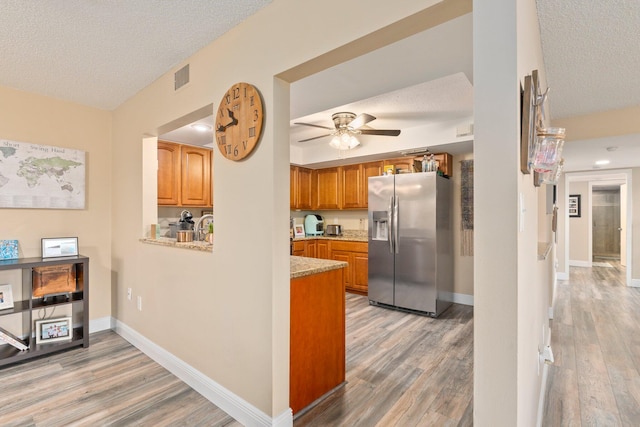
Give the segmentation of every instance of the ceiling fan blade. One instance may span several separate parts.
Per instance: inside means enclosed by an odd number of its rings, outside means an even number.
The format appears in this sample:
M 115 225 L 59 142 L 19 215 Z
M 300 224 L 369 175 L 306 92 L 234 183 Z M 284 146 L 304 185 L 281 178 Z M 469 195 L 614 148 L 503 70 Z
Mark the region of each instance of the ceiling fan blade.
M 302 140 L 297 141 L 299 142 L 305 142 L 317 139 L 326 137 L 332 135 L 330 134 L 324 134 L 326 135 L 322 135 L 306 139 Z
M 359 132 L 364 135 L 371 135 L 392 136 L 398 136 L 401 132 L 401 130 L 389 130 L 367 129 L 359 129 Z
M 364 113 L 357 115 L 351 122 L 349 122 L 348 126 L 352 128 L 357 129 L 372 121 L 376 119 L 374 116 Z
M 294 122 L 294 124 L 320 128 L 334 131 L 335 129 L 336 128 L 324 126 L 320 125 L 312 124 L 308 123 Z

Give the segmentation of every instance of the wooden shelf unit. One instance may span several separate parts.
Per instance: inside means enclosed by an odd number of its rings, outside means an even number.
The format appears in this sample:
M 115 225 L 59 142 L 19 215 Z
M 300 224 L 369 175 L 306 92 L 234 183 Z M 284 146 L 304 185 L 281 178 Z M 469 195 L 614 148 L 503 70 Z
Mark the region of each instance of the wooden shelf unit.
M 89 257 L 79 256 L 52 258 L 25 258 L 6 260 L 0 260 L 0 271 L 11 270 L 22 270 L 22 300 L 14 300 L 14 307 L 10 309 L 0 310 L 0 326 L 4 317 L 13 315 L 22 316 L 22 331 L 16 335 L 24 339 L 29 349 L 21 351 L 9 344 L 0 345 L 0 367 L 21 362 L 48 354 L 81 346 L 87 348 L 89 344 Z M 70 340 L 36 344 L 36 339 L 34 334 L 35 322 L 33 312 L 40 309 L 71 304 L 71 316 L 73 320 L 81 314 L 82 324 L 73 328 L 73 334 Z M 75 274 L 75 291 L 68 294 L 69 297 L 61 295 L 44 297 L 33 297 L 33 269 L 39 267 L 46 267 L 72 264 Z

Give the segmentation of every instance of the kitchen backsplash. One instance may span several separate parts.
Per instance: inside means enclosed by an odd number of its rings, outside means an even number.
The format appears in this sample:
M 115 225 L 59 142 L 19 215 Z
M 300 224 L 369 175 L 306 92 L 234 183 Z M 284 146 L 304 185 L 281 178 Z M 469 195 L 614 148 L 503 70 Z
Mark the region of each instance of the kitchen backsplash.
M 304 224 L 304 219 L 307 214 L 316 214 L 321 215 L 324 219 L 325 225 L 334 224 L 342 225 L 342 227 L 345 232 L 350 230 L 357 231 L 366 231 L 368 228 L 368 210 L 355 210 L 351 211 L 341 210 L 323 210 L 321 211 L 290 211 L 290 214 L 296 224 Z

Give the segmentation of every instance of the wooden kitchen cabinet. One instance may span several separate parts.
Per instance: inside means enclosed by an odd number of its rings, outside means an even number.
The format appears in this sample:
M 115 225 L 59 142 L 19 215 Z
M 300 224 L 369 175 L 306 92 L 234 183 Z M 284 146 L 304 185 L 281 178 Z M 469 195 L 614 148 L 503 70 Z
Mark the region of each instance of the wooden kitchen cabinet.
M 354 164 L 340 167 L 341 180 L 341 201 L 340 206 L 342 209 L 355 208 L 360 208 L 364 207 L 363 192 L 363 169 L 361 164 Z
M 368 244 L 364 242 L 336 241 L 331 241 L 331 259 L 348 262 L 348 266 L 345 270 L 344 275 L 344 281 L 345 287 L 348 291 L 364 295 L 368 294 Z
M 211 162 L 212 150 L 192 146 L 182 145 L 181 148 L 181 206 L 212 206 L 212 197 Z
M 317 245 L 317 241 L 315 240 L 309 240 L 305 241 L 305 257 L 314 258 L 316 258 L 317 250 L 316 252 Z
M 368 177 L 381 176 L 383 173 L 383 161 L 377 161 L 375 162 L 370 162 L 362 164 L 362 178 L 363 182 L 362 189 L 362 208 L 368 208 Z
M 180 145 L 178 144 L 158 141 L 157 146 L 158 167 L 157 178 L 157 191 L 158 205 L 178 205 L 180 202 L 180 192 L 181 188 L 180 184 L 181 172 Z
M 297 256 L 305 256 L 305 241 L 293 241 L 292 243 L 293 247 L 292 251 L 292 255 Z
M 330 259 L 330 246 L 329 241 L 325 240 L 317 240 L 316 243 L 316 258 L 325 259 Z
M 200 206 L 213 207 L 212 190 L 212 150 L 208 149 L 163 141 L 158 141 L 157 149 L 158 161 L 158 205 L 169 206 Z
M 336 167 L 326 168 L 313 171 L 313 209 L 341 209 L 341 181 L 340 168 Z
M 313 208 L 312 203 L 312 183 L 313 171 L 310 169 L 294 166 L 290 166 L 290 208 L 293 209 L 309 210 Z
M 399 171 L 413 171 L 413 162 L 416 157 L 403 157 L 399 158 L 388 159 L 384 160 L 384 166 L 385 168 L 390 165 L 393 165 L 394 169 L 394 173 L 399 173 Z

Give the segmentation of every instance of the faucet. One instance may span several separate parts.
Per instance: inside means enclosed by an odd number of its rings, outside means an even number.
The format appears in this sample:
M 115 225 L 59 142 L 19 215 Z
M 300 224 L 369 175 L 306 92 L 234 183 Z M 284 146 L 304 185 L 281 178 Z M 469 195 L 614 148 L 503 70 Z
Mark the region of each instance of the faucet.
M 202 227 L 203 222 L 207 219 L 211 219 L 211 222 L 213 222 L 213 215 L 211 214 L 205 214 L 200 217 L 196 223 L 194 227 L 194 240 L 198 241 L 203 240 L 201 236 L 202 231 L 203 233 L 204 227 Z

